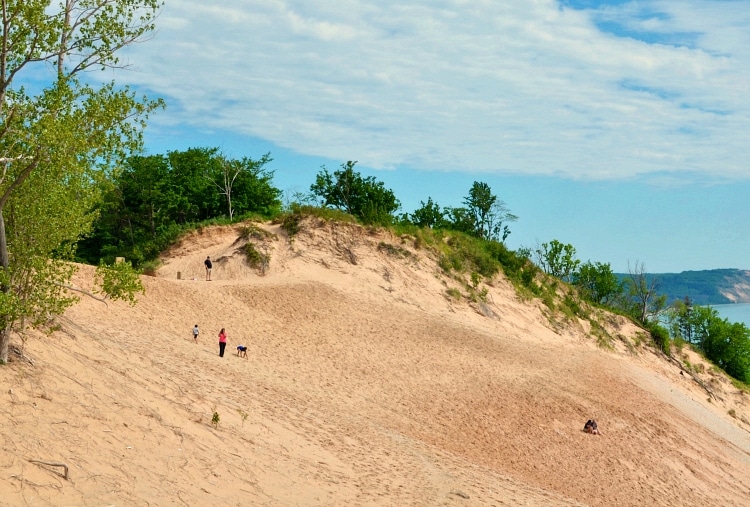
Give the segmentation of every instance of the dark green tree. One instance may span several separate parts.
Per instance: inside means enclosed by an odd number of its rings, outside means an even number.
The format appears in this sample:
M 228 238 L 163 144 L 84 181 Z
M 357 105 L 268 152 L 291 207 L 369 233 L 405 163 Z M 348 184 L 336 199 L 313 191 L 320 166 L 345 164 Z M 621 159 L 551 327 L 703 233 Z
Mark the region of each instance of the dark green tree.
M 720 317 L 717 310 L 708 306 L 688 305 L 683 302 L 678 302 L 672 306 L 669 320 L 671 324 L 670 328 L 673 335 L 695 345 L 707 358 L 733 377 L 744 382 L 750 381 L 750 330 L 742 323 L 732 323 Z
M 469 194 L 464 200 L 465 207 L 474 224 L 474 235 L 483 239 L 492 239 L 504 242 L 510 233 L 507 223 L 516 221 L 518 217 L 510 213 L 505 203 L 496 197 L 487 183 L 475 181 L 470 189 Z
M 581 264 L 573 274 L 572 280 L 574 285 L 578 287 L 583 297 L 600 305 L 611 305 L 623 291 L 622 284 L 617 276 L 613 272 L 609 263 L 604 263 L 587 261 L 586 263 Z
M 310 188 L 312 194 L 321 200 L 323 206 L 332 206 L 356 217 L 365 223 L 372 223 L 385 224 L 392 223 L 394 216 L 400 205 L 393 192 L 389 189 L 385 188 L 384 184 L 373 177 L 363 177 L 354 168 L 356 161 L 349 161 L 341 165 L 341 169 L 331 174 L 324 166 L 317 175 L 315 183 Z
M 184 151 L 171 151 L 166 154 L 169 162 L 171 181 L 175 194 L 174 204 L 176 207 L 177 223 L 182 224 L 202 221 L 221 216 L 225 207 L 224 200 L 214 186 L 212 178 L 221 172 L 219 152 L 218 148 L 191 148 Z
M 246 157 L 237 161 L 241 168 L 233 187 L 233 204 L 237 217 L 252 213 L 267 217 L 273 216 L 281 212 L 281 200 L 282 194 L 281 190 L 273 186 L 272 181 L 275 173 L 265 167 L 272 160 L 268 153 L 257 160 Z
M 116 256 L 125 257 L 137 265 L 154 258 L 173 241 L 187 224 L 226 216 L 228 201 L 214 183 L 224 176 L 225 165 L 238 169 L 233 175 L 230 190 L 233 215 L 256 213 L 263 216 L 271 216 L 280 210 L 280 191 L 271 185 L 273 173 L 263 167 L 271 159 L 267 154 L 258 160 L 247 158 L 232 160 L 222 156 L 217 149 L 193 148 L 183 152 L 169 152 L 167 156 L 158 155 L 130 157 L 122 171 L 106 184 L 103 201 L 98 208 L 99 215 L 91 235 L 79 243 L 79 260 L 95 264 L 102 258 L 112 260 Z
M 452 208 L 446 208 L 446 227 L 454 230 L 459 231 L 471 236 L 478 237 L 477 231 L 477 227 L 474 215 L 465 207 L 456 207 Z
M 267 183 L 272 179 L 273 173 L 267 172 L 264 168 L 272 159 L 269 152 L 257 160 L 247 157 L 240 159 L 230 159 L 223 155 L 217 155 L 218 164 L 213 164 L 217 169 L 209 177 L 220 194 L 226 200 L 226 208 L 231 221 L 234 217 L 236 211 L 243 212 L 254 211 L 259 208 L 270 209 L 275 203 L 280 201 L 280 192 L 273 194 L 268 194 L 267 190 L 271 188 Z
M 420 227 L 436 228 L 441 228 L 445 226 L 446 222 L 446 212 L 440 208 L 440 206 L 429 197 L 427 203 L 420 201 L 421 206 L 411 214 L 409 218 L 412 223 Z

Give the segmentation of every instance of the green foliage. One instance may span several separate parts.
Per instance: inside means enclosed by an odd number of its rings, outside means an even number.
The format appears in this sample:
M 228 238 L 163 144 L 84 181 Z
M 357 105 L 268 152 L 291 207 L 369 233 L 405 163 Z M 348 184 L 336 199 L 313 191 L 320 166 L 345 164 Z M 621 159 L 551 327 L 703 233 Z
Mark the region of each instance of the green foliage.
M 241 418 L 242 422 L 242 427 L 244 427 L 244 423 L 248 418 L 249 414 L 243 410 L 241 409 L 237 409 L 237 411 Z
M 270 185 L 274 173 L 267 171 L 263 168 L 272 160 L 268 152 L 259 159 L 254 160 L 246 156 L 239 160 L 230 159 L 223 155 L 218 156 L 218 171 L 208 175 L 214 186 L 226 200 L 226 208 L 230 220 L 234 219 L 235 214 L 244 214 L 248 212 L 256 212 L 267 216 L 280 211 L 280 196 L 281 192 Z
M 377 247 L 378 250 L 386 253 L 394 257 L 401 258 L 408 258 L 412 257 L 411 252 L 401 247 L 396 246 L 389 243 L 380 242 Z
M 658 323 L 650 323 L 647 328 L 656 347 L 665 354 L 670 355 L 671 351 L 670 348 L 671 342 L 669 333 L 667 329 Z
M 642 263 L 636 262 L 634 267 L 629 268 L 629 275 L 623 280 L 624 294 L 616 304 L 638 322 L 647 327 L 651 320 L 656 320 L 666 305 L 666 296 L 658 293 L 660 279 L 648 276 Z
M 588 314 L 584 310 L 577 298 L 570 294 L 566 294 L 563 298 L 562 307 L 565 308 L 564 312 L 568 312 L 571 317 L 587 318 Z
M 195 227 L 196 223 L 208 224 L 226 215 L 225 221 L 230 224 L 233 218 L 249 216 L 272 216 L 280 211 L 280 191 L 271 185 L 272 174 L 263 167 L 271 160 L 267 153 L 258 160 L 247 158 L 232 160 L 220 154 L 217 149 L 193 148 L 183 152 L 170 151 L 167 155 L 131 156 L 122 170 L 112 181 L 102 185 L 104 192 L 102 201 L 97 208 L 98 216 L 92 233 L 79 244 L 79 260 L 96 264 L 101 259 L 111 262 L 117 256 L 128 258 L 137 266 L 155 259 L 183 233 Z
M 615 301 L 618 296 L 623 292 L 622 284 L 617 276 L 613 272 L 609 263 L 603 263 L 587 261 L 578 268 L 573 274 L 572 280 L 574 285 L 578 288 L 582 296 L 586 299 L 600 305 L 608 305 Z
M 722 319 L 714 308 L 688 304 L 691 301 L 687 298 L 685 302 L 675 302 L 667 315 L 670 331 L 674 337 L 692 344 L 712 362 L 736 379 L 743 382 L 750 380 L 750 330 L 743 323 L 732 323 L 726 319 Z
M 539 265 L 544 271 L 550 275 L 565 281 L 569 282 L 573 274 L 576 270 L 580 262 L 575 256 L 576 252 L 575 248 L 569 244 L 563 244 L 557 240 L 552 240 L 550 243 L 542 243 L 540 248 L 536 250 L 537 257 Z
M 600 322 L 593 318 L 589 320 L 591 327 L 591 334 L 597 338 L 597 345 L 602 348 L 610 350 L 613 349 L 612 340 L 611 336 L 601 324 Z
M 456 301 L 460 301 L 462 297 L 460 290 L 456 288 L 450 288 L 446 290 L 446 292 L 447 296 L 451 299 L 455 300 Z
M 301 221 L 307 217 L 317 217 L 326 221 L 334 221 L 346 223 L 356 223 L 357 219 L 353 216 L 337 209 L 325 208 L 315 206 L 292 204 L 289 212 L 281 214 L 275 218 L 275 223 L 280 223 L 283 230 L 292 238 L 299 232 Z
M 392 191 L 385 188 L 382 182 L 376 181 L 374 177 L 363 177 L 353 169 L 357 161 L 349 161 L 341 165 L 342 169 L 330 174 L 325 167 L 317 174 L 315 183 L 310 186 L 311 193 L 320 198 L 324 206 L 332 206 L 356 217 L 366 224 L 374 224 L 387 225 L 393 223 L 395 211 L 401 206 Z
M 0 180 L 0 265 L 2 284 L 0 288 L 0 361 L 6 362 L 10 331 L 42 324 L 65 309 L 74 300 L 61 292 L 75 270 L 65 263 L 74 256 L 76 240 L 89 231 L 95 215 L 91 210 L 101 191 L 97 184 L 106 180 L 128 155 L 140 149 L 146 118 L 164 103 L 137 97 L 130 89 L 94 79 L 79 80 L 79 75 L 87 71 L 117 67 L 119 50 L 140 39 L 153 30 L 160 2 L 156 0 L 135 0 L 126 2 L 114 0 L 64 2 L 54 8 L 47 2 L 33 0 L 25 2 L 3 2 L 3 17 L 7 22 L 2 34 L 0 92 L 0 157 L 3 161 L 3 174 Z M 34 87 L 20 86 L 31 81 Z
M 439 267 L 446 273 L 450 273 L 452 271 L 463 272 L 463 257 L 455 252 L 451 252 L 440 256 L 438 263 Z
M 95 279 L 101 287 L 98 292 L 113 300 L 123 300 L 127 302 L 132 306 L 136 304 L 136 293 L 145 293 L 145 289 L 137 271 L 133 269 L 131 263 L 126 261 L 118 262 L 111 265 L 107 265 L 102 261 L 97 268 L 95 275 Z
M 470 189 L 469 194 L 464 200 L 466 214 L 453 215 L 458 218 L 460 223 L 467 221 L 471 224 L 471 234 L 483 239 L 491 239 L 504 242 L 510 232 L 507 222 L 517 221 L 517 217 L 509 212 L 506 205 L 493 194 L 488 184 L 475 181 Z
M 246 223 L 241 225 L 239 229 L 239 238 L 246 241 L 252 239 L 261 241 L 273 238 L 275 235 L 261 228 L 254 224 L 250 223 Z
M 220 420 L 220 416 L 218 412 L 216 411 L 214 411 L 212 417 L 211 422 L 217 430 Z
M 432 201 L 432 198 L 428 198 L 427 204 L 420 200 L 421 207 L 416 210 L 413 214 L 409 215 L 410 222 L 419 227 L 436 228 L 443 228 L 447 225 L 446 218 L 446 212 L 440 208 L 437 204 Z
M 255 269 L 260 269 L 264 274 L 267 269 L 268 265 L 270 261 L 270 255 L 263 253 L 259 252 L 251 242 L 249 242 L 245 245 L 244 249 L 247 261 L 250 266 Z

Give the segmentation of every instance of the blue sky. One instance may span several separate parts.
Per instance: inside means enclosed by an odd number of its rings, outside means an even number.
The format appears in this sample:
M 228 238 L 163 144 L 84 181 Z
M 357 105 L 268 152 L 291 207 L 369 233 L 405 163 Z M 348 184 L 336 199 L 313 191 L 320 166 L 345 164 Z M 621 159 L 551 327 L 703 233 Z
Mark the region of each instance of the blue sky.
M 270 151 L 275 185 L 287 193 L 308 190 L 322 164 L 332 171 L 348 160 L 356 160 L 362 175 L 374 176 L 394 192 L 409 213 L 430 197 L 441 206 L 460 206 L 474 181 L 486 182 L 518 217 L 507 242 L 510 247 L 533 247 L 553 239 L 574 245 L 580 259 L 610 263 L 615 271 L 626 271 L 629 263 L 642 262 L 650 272 L 750 267 L 750 166 L 750 0 L 691 1 L 416 0 L 337 0 L 166 0 L 153 39 L 126 49 L 125 59 L 130 69 L 113 75 L 119 82 L 166 101 L 167 108 L 153 117 L 145 136 L 149 154 L 196 147 L 220 147 L 228 156 L 257 158 Z

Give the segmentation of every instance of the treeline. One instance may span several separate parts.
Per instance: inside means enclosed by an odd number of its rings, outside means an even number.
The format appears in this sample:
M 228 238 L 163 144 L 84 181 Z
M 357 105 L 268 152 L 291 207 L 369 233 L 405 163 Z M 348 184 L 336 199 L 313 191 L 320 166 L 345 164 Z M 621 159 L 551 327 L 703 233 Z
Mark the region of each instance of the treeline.
M 273 159 L 267 154 L 256 160 L 250 158 L 232 159 L 225 156 L 216 148 L 195 148 L 184 151 L 172 151 L 164 155 L 138 156 L 130 157 L 121 172 L 103 184 L 102 198 L 96 208 L 97 218 L 93 223 L 91 233 L 78 243 L 77 258 L 83 262 L 98 264 L 102 259 L 110 264 L 117 257 L 125 257 L 137 266 L 153 260 L 185 230 L 195 224 L 221 218 L 231 220 L 253 214 L 270 217 L 281 211 L 281 191 L 272 185 L 273 172 L 266 169 L 266 165 Z
M 716 310 L 708 306 L 696 305 L 689 295 L 668 305 L 668 296 L 660 290 L 660 276 L 646 273 L 643 263 L 637 263 L 629 269 L 628 274 L 620 275 L 613 273 L 609 264 L 587 262 L 583 263 L 575 257 L 576 250 L 572 245 L 553 240 L 549 243 L 544 243 L 533 251 L 538 265 L 547 273 L 570 283 L 577 288 L 581 297 L 593 303 L 628 315 L 649 331 L 656 345 L 664 352 L 669 354 L 673 345 L 689 344 L 734 378 L 747 383 L 750 379 L 750 330 L 743 323 L 732 323 L 725 318 L 721 318 Z
M 121 172 L 103 185 L 102 198 L 94 211 L 97 215 L 90 233 L 78 243 L 77 260 L 95 265 L 102 259 L 110 263 L 117 257 L 125 257 L 138 266 L 153 260 L 185 230 L 210 221 L 236 221 L 252 216 L 273 218 L 283 211 L 281 190 L 272 185 L 273 173 L 265 167 L 272 160 L 268 153 L 259 159 L 245 158 L 239 160 L 226 157 L 216 148 L 195 148 L 184 151 L 172 151 L 165 155 L 137 156 L 130 158 Z M 349 161 L 333 172 L 322 166 L 308 192 L 297 193 L 289 206 L 312 205 L 335 208 L 353 216 L 364 224 L 391 225 L 398 223 L 434 228 L 457 230 L 479 238 L 504 241 L 510 233 L 509 223 L 518 220 L 493 193 L 487 183 L 475 182 L 461 207 L 441 207 L 430 199 L 413 213 L 396 214 L 401 205 L 394 193 L 373 177 L 364 177 L 354 169 L 357 162 Z
M 445 238 L 454 249 L 440 258 L 441 267 L 447 271 L 461 269 L 466 262 L 471 265 L 473 290 L 477 288 L 479 277 L 492 277 L 500 268 L 512 280 L 553 307 L 554 289 L 547 290 L 537 276 L 540 272 L 567 283 L 583 301 L 629 316 L 649 331 L 657 347 L 669 355 L 673 344 L 689 343 L 732 376 L 746 383 L 750 373 L 750 333 L 744 325 L 729 323 L 710 308 L 697 306 L 688 297 L 668 306 L 667 296 L 659 292 L 659 278 L 646 273 L 644 264 L 636 263 L 625 276 L 614 274 L 609 263 L 578 260 L 573 245 L 554 240 L 535 247 L 509 251 L 503 243 L 511 233 L 510 225 L 518 219 L 484 182 L 474 181 L 460 207 L 442 207 L 429 197 L 412 213 L 398 213 L 401 204 L 394 193 L 374 177 L 363 177 L 355 168 L 356 162 L 348 161 L 332 172 L 323 166 L 306 192 L 298 193 L 286 207 L 282 205 L 282 192 L 272 185 L 273 172 L 265 168 L 272 158 L 267 154 L 258 159 L 230 159 L 215 148 L 195 148 L 161 155 L 131 157 L 123 170 L 104 187 L 91 233 L 78 244 L 78 259 L 88 263 L 111 262 L 118 256 L 125 257 L 137 265 L 151 262 L 185 230 L 211 221 L 229 223 L 252 216 L 270 219 L 308 206 L 336 209 L 353 217 L 361 223 L 451 233 Z M 568 307 L 577 308 L 572 300 L 565 303 Z

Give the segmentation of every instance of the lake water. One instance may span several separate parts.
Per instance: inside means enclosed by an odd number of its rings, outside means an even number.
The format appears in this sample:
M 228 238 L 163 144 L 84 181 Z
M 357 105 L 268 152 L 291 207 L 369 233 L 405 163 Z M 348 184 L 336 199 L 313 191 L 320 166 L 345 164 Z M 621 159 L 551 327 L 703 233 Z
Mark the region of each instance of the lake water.
M 720 316 L 721 317 L 726 319 L 731 322 L 743 323 L 750 328 L 750 303 L 744 303 L 740 304 L 735 304 L 713 305 L 712 308 L 716 309 Z

